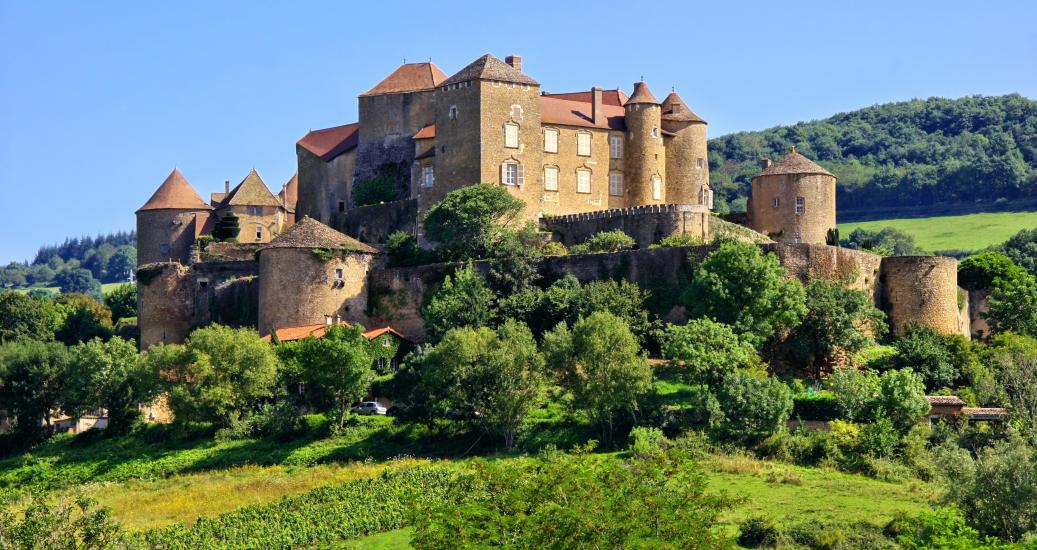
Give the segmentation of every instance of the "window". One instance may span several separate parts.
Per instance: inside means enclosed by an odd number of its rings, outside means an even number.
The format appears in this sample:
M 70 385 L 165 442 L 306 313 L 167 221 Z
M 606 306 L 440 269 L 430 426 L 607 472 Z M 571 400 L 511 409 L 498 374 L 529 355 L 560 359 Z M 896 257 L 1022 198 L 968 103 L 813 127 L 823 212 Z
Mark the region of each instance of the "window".
M 577 134 L 577 154 L 581 156 L 591 156 L 591 133 L 582 132 Z
M 512 148 L 519 148 L 519 127 L 517 124 L 509 123 L 504 124 L 505 136 L 505 147 Z
M 432 187 L 434 182 L 434 165 L 427 165 L 422 168 L 422 187 Z
M 546 129 L 544 132 L 544 151 L 550 153 L 558 153 L 558 131 L 554 129 Z
M 258 206 L 248 206 L 248 214 L 251 216 L 263 216 L 263 211 L 262 207 Z
M 339 202 L 338 200 L 338 212 L 344 212 L 345 210 L 345 201 L 340 200 Z
M 622 159 L 623 140 L 623 136 L 613 135 L 609 137 L 610 159 Z
M 713 209 L 713 193 L 711 189 L 707 187 L 703 187 L 700 192 L 700 204 L 705 205 L 709 209 Z
M 772 207 L 775 208 L 779 208 L 780 206 L 780 198 L 778 197 L 774 197 L 772 201 Z
M 803 214 L 805 211 L 805 201 L 804 197 L 796 197 L 795 206 L 795 210 L 796 214 Z
M 162 256 L 167 256 L 170 252 L 170 245 L 167 243 L 162 243 L 159 247 L 159 251 Z
M 516 162 L 507 162 L 502 165 L 502 183 L 506 185 L 522 185 L 524 182 L 523 170 L 522 165 Z
M 554 166 L 549 166 L 544 168 L 544 187 L 546 191 L 558 191 L 558 168 Z
M 659 136 L 659 130 L 657 127 L 653 127 L 651 133 L 652 138 L 658 138 Z
M 577 171 L 577 193 L 591 193 L 591 171 L 582 169 Z
M 613 196 L 623 196 L 623 177 L 622 173 L 616 172 L 611 172 L 609 179 L 609 193 Z
M 696 170 L 697 170 L 701 171 L 704 167 L 704 159 L 702 158 L 697 158 L 696 163 Z
M 344 283 L 344 273 L 342 268 L 336 268 L 335 271 L 335 281 L 338 283 Z
M 448 112 L 448 116 L 450 120 L 456 120 L 458 116 L 458 110 L 456 106 L 450 106 Z
M 262 226 L 257 225 L 255 229 L 256 231 L 256 240 L 258 241 L 262 240 L 263 236 L 263 230 Z
M 652 196 L 653 200 L 662 200 L 662 182 L 660 177 L 656 175 L 652 177 L 651 181 L 652 185 Z

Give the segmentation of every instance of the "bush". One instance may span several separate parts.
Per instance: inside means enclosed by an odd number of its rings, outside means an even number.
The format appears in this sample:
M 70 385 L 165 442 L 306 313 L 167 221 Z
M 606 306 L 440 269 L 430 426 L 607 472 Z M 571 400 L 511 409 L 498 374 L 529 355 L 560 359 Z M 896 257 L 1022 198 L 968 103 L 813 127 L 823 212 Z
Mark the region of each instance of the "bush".
M 709 385 L 720 384 L 729 373 L 760 366 L 760 360 L 756 350 L 749 344 L 741 340 L 729 326 L 707 319 L 693 319 L 685 325 L 667 325 L 660 338 L 663 357 L 668 360 L 668 367 L 677 378 L 688 383 L 703 383 Z
M 814 420 L 821 421 L 834 420 L 841 417 L 841 412 L 838 400 L 835 395 L 830 392 L 819 392 L 814 394 L 802 394 L 794 397 L 791 418 L 805 420 Z
M 93 509 L 94 501 L 81 497 L 70 503 L 62 497 L 54 506 L 41 493 L 32 496 L 28 507 L 22 512 L 0 511 L 0 548 L 49 549 L 79 549 L 86 550 L 116 548 L 120 537 L 120 528 L 106 509 Z
M 873 403 L 879 389 L 879 379 L 873 371 L 860 371 L 853 369 L 843 369 L 832 374 L 826 381 L 826 385 L 833 395 L 842 418 L 853 421 L 863 421 L 871 417 L 874 408 Z
M 569 252 L 567 249 L 562 243 L 554 241 L 550 241 L 541 246 L 541 253 L 545 256 L 566 256 Z
M 632 429 L 629 437 L 630 441 L 628 450 L 633 457 L 638 458 L 647 458 L 657 456 L 663 453 L 670 443 L 659 428 L 643 427 L 636 427 Z
M 570 253 L 575 254 L 598 253 L 617 252 L 634 248 L 636 243 L 634 239 L 619 229 L 614 231 L 601 232 L 597 233 L 589 238 L 583 243 L 570 247 Z
M 657 243 L 650 245 L 649 248 L 659 248 L 682 247 L 700 246 L 705 244 L 703 241 L 690 235 L 682 234 L 668 236 L 662 239 Z
M 331 419 L 323 414 L 309 414 L 296 417 L 294 425 L 294 431 L 303 437 L 318 438 L 327 436 L 333 424 Z
M 931 406 L 926 397 L 924 383 L 922 377 L 909 369 L 905 368 L 898 371 L 888 371 L 881 376 L 879 382 L 879 396 L 877 402 L 881 414 L 890 419 L 895 426 L 904 433 L 917 423 L 929 413 Z
M 893 457 L 896 453 L 900 440 L 900 434 L 893 422 L 887 418 L 880 418 L 875 421 L 865 425 L 861 431 L 860 440 L 860 447 L 861 451 L 873 457 L 882 458 Z
M 784 427 L 792 408 L 792 391 L 779 379 L 732 372 L 717 389 L 717 399 L 723 414 L 721 429 L 725 434 L 737 438 L 764 437 Z
M 353 203 L 357 207 L 376 204 L 393 200 L 396 196 L 395 186 L 392 180 L 386 176 L 379 175 L 372 178 L 361 180 L 355 183 L 352 192 Z
M 475 267 L 470 264 L 457 268 L 452 275 L 447 275 L 441 286 L 432 293 L 422 308 L 422 314 L 428 331 L 434 338 L 438 338 L 453 328 L 469 327 L 476 328 L 488 325 L 495 315 L 497 298 Z
M 742 521 L 739 527 L 739 535 L 737 541 L 740 546 L 747 548 L 772 547 L 777 545 L 780 533 L 778 526 L 772 519 L 758 516 L 753 516 Z
M 983 537 L 974 529 L 969 527 L 959 511 L 952 508 L 943 507 L 928 511 L 924 511 L 917 517 L 909 518 L 901 515 L 890 521 L 885 530 L 888 535 L 895 538 L 902 547 L 911 550 L 936 549 L 1007 550 L 1011 547 L 992 537 Z
M 419 246 L 416 237 L 411 233 L 403 231 L 397 231 L 388 235 L 386 247 L 386 251 L 389 261 L 390 267 L 406 267 L 420 265 L 435 261 L 434 253 L 423 249 Z

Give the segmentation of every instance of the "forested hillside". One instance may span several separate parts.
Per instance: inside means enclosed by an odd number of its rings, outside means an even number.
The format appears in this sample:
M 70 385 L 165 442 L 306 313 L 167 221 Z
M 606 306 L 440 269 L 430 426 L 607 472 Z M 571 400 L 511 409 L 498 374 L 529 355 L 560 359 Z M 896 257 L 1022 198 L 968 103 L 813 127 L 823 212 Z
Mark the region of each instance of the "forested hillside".
M 61 245 L 49 245 L 40 247 L 31 263 L 12 262 L 0 269 L 0 287 L 48 286 L 52 284 L 63 287 L 72 286 L 83 291 L 83 285 L 92 286 L 91 279 L 105 283 L 126 281 L 136 265 L 136 231 L 130 231 L 96 236 L 66 239 Z
M 891 206 L 924 206 L 939 203 L 956 202 L 966 204 L 1003 202 L 1015 199 L 1037 199 L 1037 102 L 1015 94 L 997 97 L 972 96 L 955 100 L 938 98 L 885 104 L 839 114 L 823 120 L 723 136 L 709 141 L 710 181 L 716 193 L 738 211 L 748 193 L 751 177 L 759 171 L 758 160 L 763 157 L 777 158 L 795 144 L 799 152 L 818 162 L 837 176 L 839 209 L 875 209 Z

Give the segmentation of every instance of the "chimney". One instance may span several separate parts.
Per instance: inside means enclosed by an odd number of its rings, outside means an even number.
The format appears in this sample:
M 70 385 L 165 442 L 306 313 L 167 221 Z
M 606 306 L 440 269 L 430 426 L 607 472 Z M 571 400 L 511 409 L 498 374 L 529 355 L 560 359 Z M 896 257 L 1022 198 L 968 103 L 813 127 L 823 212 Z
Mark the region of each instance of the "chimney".
M 505 62 L 512 67 L 517 70 L 521 72 L 522 68 L 522 60 L 521 56 L 515 55 L 510 55 L 505 58 Z
M 282 185 L 281 199 L 281 203 L 282 207 L 287 208 L 287 183 L 286 183 Z
M 225 180 L 225 193 L 229 193 L 229 180 Z
M 592 122 L 596 125 L 603 125 L 605 122 L 605 118 L 602 107 L 603 99 L 603 92 L 601 88 L 594 86 L 591 91 L 592 93 Z
M 760 164 L 761 168 L 765 170 L 771 166 L 772 162 L 769 158 L 764 158 L 760 160 Z

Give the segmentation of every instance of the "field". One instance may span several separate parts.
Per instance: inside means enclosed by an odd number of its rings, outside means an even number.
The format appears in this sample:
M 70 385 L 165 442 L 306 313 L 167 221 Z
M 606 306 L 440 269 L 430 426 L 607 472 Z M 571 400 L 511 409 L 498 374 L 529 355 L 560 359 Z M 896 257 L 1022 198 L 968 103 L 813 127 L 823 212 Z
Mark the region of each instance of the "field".
M 1003 212 L 999 213 L 983 213 L 925 218 L 914 218 L 892 219 L 838 224 L 840 234 L 845 238 L 855 229 L 879 230 L 885 227 L 893 227 L 904 231 L 913 236 L 920 247 L 929 252 L 953 250 L 976 251 L 1000 244 L 1021 230 L 1037 228 L 1037 212 Z
M 42 290 L 52 295 L 56 295 L 60 293 L 60 288 L 56 286 L 49 287 L 28 287 L 15 289 L 16 292 L 28 293 L 33 290 Z M 118 282 L 114 283 L 102 283 L 102 292 L 105 296 L 118 287 L 124 284 L 129 284 L 126 282 Z

